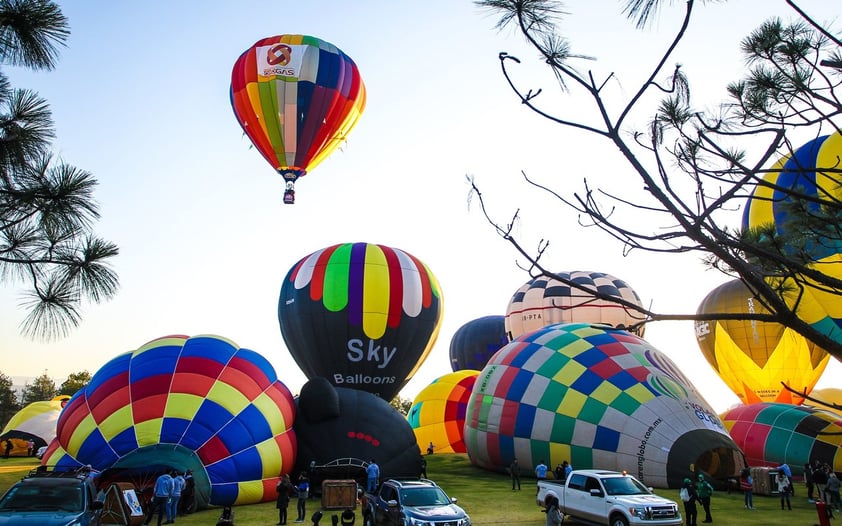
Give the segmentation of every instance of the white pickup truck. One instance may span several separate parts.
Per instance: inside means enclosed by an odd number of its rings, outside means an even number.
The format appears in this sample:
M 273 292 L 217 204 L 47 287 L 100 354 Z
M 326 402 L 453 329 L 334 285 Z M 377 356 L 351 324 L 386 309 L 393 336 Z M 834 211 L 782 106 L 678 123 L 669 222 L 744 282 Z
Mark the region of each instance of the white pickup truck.
M 553 496 L 557 498 L 562 513 L 578 521 L 603 526 L 682 526 L 682 520 L 677 503 L 657 495 L 631 475 L 613 471 L 593 470 L 573 470 L 565 482 L 550 480 L 538 480 L 537 504 L 544 507 L 548 496 Z

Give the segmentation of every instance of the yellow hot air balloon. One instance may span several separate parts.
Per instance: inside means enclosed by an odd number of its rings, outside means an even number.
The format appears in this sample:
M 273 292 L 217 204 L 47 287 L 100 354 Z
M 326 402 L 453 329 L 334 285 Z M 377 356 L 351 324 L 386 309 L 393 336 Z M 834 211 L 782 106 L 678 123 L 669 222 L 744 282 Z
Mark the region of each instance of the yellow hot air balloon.
M 744 404 L 763 402 L 802 403 L 803 398 L 785 389 L 781 382 L 799 392 L 809 393 L 815 385 L 829 361 L 828 353 L 791 329 L 780 324 L 753 320 L 704 320 L 695 323 L 697 341 L 706 359 Z M 697 310 L 697 314 L 732 313 L 769 313 L 741 281 L 736 279 L 720 286 L 709 293 Z

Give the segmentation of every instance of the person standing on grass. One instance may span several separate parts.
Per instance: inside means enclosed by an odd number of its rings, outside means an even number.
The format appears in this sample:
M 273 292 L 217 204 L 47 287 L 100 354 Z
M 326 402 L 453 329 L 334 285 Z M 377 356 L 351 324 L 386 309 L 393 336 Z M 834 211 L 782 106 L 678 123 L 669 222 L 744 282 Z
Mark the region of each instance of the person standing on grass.
M 545 480 L 547 475 L 548 468 L 542 459 L 539 463 L 535 468 L 535 473 L 538 481 Z
M 512 490 L 515 490 L 516 485 L 518 490 L 521 490 L 520 473 L 520 467 L 517 458 L 515 458 L 510 465 L 509 470 L 512 481 Z
M 366 469 L 367 483 L 367 491 L 372 493 L 376 491 L 379 484 L 379 480 L 380 472 L 379 467 L 376 463 L 374 459 L 371 459 Z
M 807 490 L 807 496 L 808 502 L 815 503 L 814 492 L 813 469 L 809 462 L 804 464 L 804 480 Z
M 787 510 L 792 510 L 790 501 L 791 489 L 791 484 L 789 479 L 783 471 L 779 471 L 776 479 L 778 492 L 780 496 L 781 510 L 785 510 L 784 506 L 786 502 Z
M 157 525 L 161 526 L 163 518 L 167 513 L 169 500 L 171 496 L 173 487 L 173 480 L 168 471 L 160 475 L 156 480 L 153 492 L 153 499 L 149 507 L 149 511 L 144 524 L 148 525 L 157 510 L 158 513 Z
M 310 488 L 308 476 L 303 472 L 299 477 L 297 488 L 298 497 L 297 504 L 297 510 L 298 516 L 295 522 L 304 522 L 306 514 L 306 502 L 309 496 L 309 488 Z
M 831 471 L 828 476 L 828 481 L 825 488 L 825 492 L 827 496 L 827 500 L 826 501 L 828 506 L 833 508 L 835 512 L 840 512 L 840 505 L 842 505 L 840 501 L 840 481 L 834 471 Z
M 548 495 L 545 500 L 546 509 L 544 510 L 547 514 L 546 519 L 546 526 L 561 526 L 563 522 L 563 516 L 559 508 L 559 499 L 552 495 Z
M 828 474 L 823 465 L 817 459 L 813 472 L 813 480 L 816 491 L 816 499 L 827 502 L 827 498 L 825 494 L 825 486 L 828 480 Z
M 713 493 L 713 488 L 710 483 L 706 481 L 703 474 L 699 473 L 697 478 L 696 491 L 699 501 L 702 505 L 705 512 L 705 519 L 701 522 L 708 523 L 712 523 L 712 518 L 710 508 L 711 497 Z
M 276 487 L 276 491 L 278 495 L 276 501 L 276 508 L 278 509 L 279 517 L 278 525 L 282 526 L 287 524 L 287 511 L 290 500 L 290 497 L 293 492 L 293 487 L 290 478 L 288 474 L 284 474 Z
M 686 488 L 686 497 L 682 496 L 681 500 L 683 501 L 686 521 L 686 526 L 697 526 L 698 511 L 696 505 L 698 498 L 695 485 L 692 482 L 690 478 L 685 478 L 682 485 L 681 492 L 683 493 Z
M 751 472 L 749 468 L 744 468 L 741 473 L 741 479 L 740 486 L 744 493 L 744 501 L 746 509 L 753 510 L 753 477 L 751 476 Z
M 171 475 L 173 478 L 173 489 L 171 497 L 168 503 L 168 509 L 167 514 L 168 522 L 173 523 L 178 515 L 179 505 L 182 493 L 186 485 L 186 482 L 184 478 L 180 473 L 173 471 Z

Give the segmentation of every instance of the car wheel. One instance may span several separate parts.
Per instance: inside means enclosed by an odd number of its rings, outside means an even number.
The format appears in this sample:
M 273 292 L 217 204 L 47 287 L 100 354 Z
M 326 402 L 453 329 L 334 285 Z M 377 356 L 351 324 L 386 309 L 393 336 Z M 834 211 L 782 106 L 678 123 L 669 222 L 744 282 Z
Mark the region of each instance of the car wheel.
M 610 526 L 629 526 L 629 524 L 625 517 L 621 515 L 616 515 L 612 517 L 610 522 Z

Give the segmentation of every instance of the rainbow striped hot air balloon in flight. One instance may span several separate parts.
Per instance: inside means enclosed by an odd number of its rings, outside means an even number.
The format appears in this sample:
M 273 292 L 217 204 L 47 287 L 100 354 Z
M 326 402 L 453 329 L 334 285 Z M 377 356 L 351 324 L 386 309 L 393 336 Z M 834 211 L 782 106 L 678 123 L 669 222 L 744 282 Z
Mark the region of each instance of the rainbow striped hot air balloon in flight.
M 283 338 L 293 358 L 308 378 L 326 377 L 334 386 L 364 390 L 390 401 L 409 380 L 432 349 L 438 334 L 442 317 L 442 294 L 438 281 L 428 267 L 417 258 L 402 250 L 382 245 L 365 243 L 344 243 L 321 249 L 303 258 L 292 267 L 283 281 L 278 308 L 278 317 Z
M 50 446 L 49 457 L 63 466 L 91 465 L 94 470 L 139 469 L 155 466 L 160 470 L 174 469 L 180 472 L 192 469 L 197 506 L 245 504 L 276 499 L 275 487 L 281 473 L 290 472 L 294 465 L 297 447 L 293 426 L 295 407 L 291 393 L 276 377 L 273 367 L 259 354 L 218 336 L 178 336 L 162 337 L 114 358 L 96 372 L 88 385 L 71 398 L 57 421 L 57 441 Z
M 352 59 L 331 43 L 312 36 L 287 34 L 260 39 L 239 56 L 233 68 L 230 91 L 231 104 L 238 122 L 255 147 L 267 161 L 286 181 L 285 203 L 294 204 L 294 182 L 314 168 L 341 145 L 362 114 L 366 100 L 366 91 L 357 66 Z

